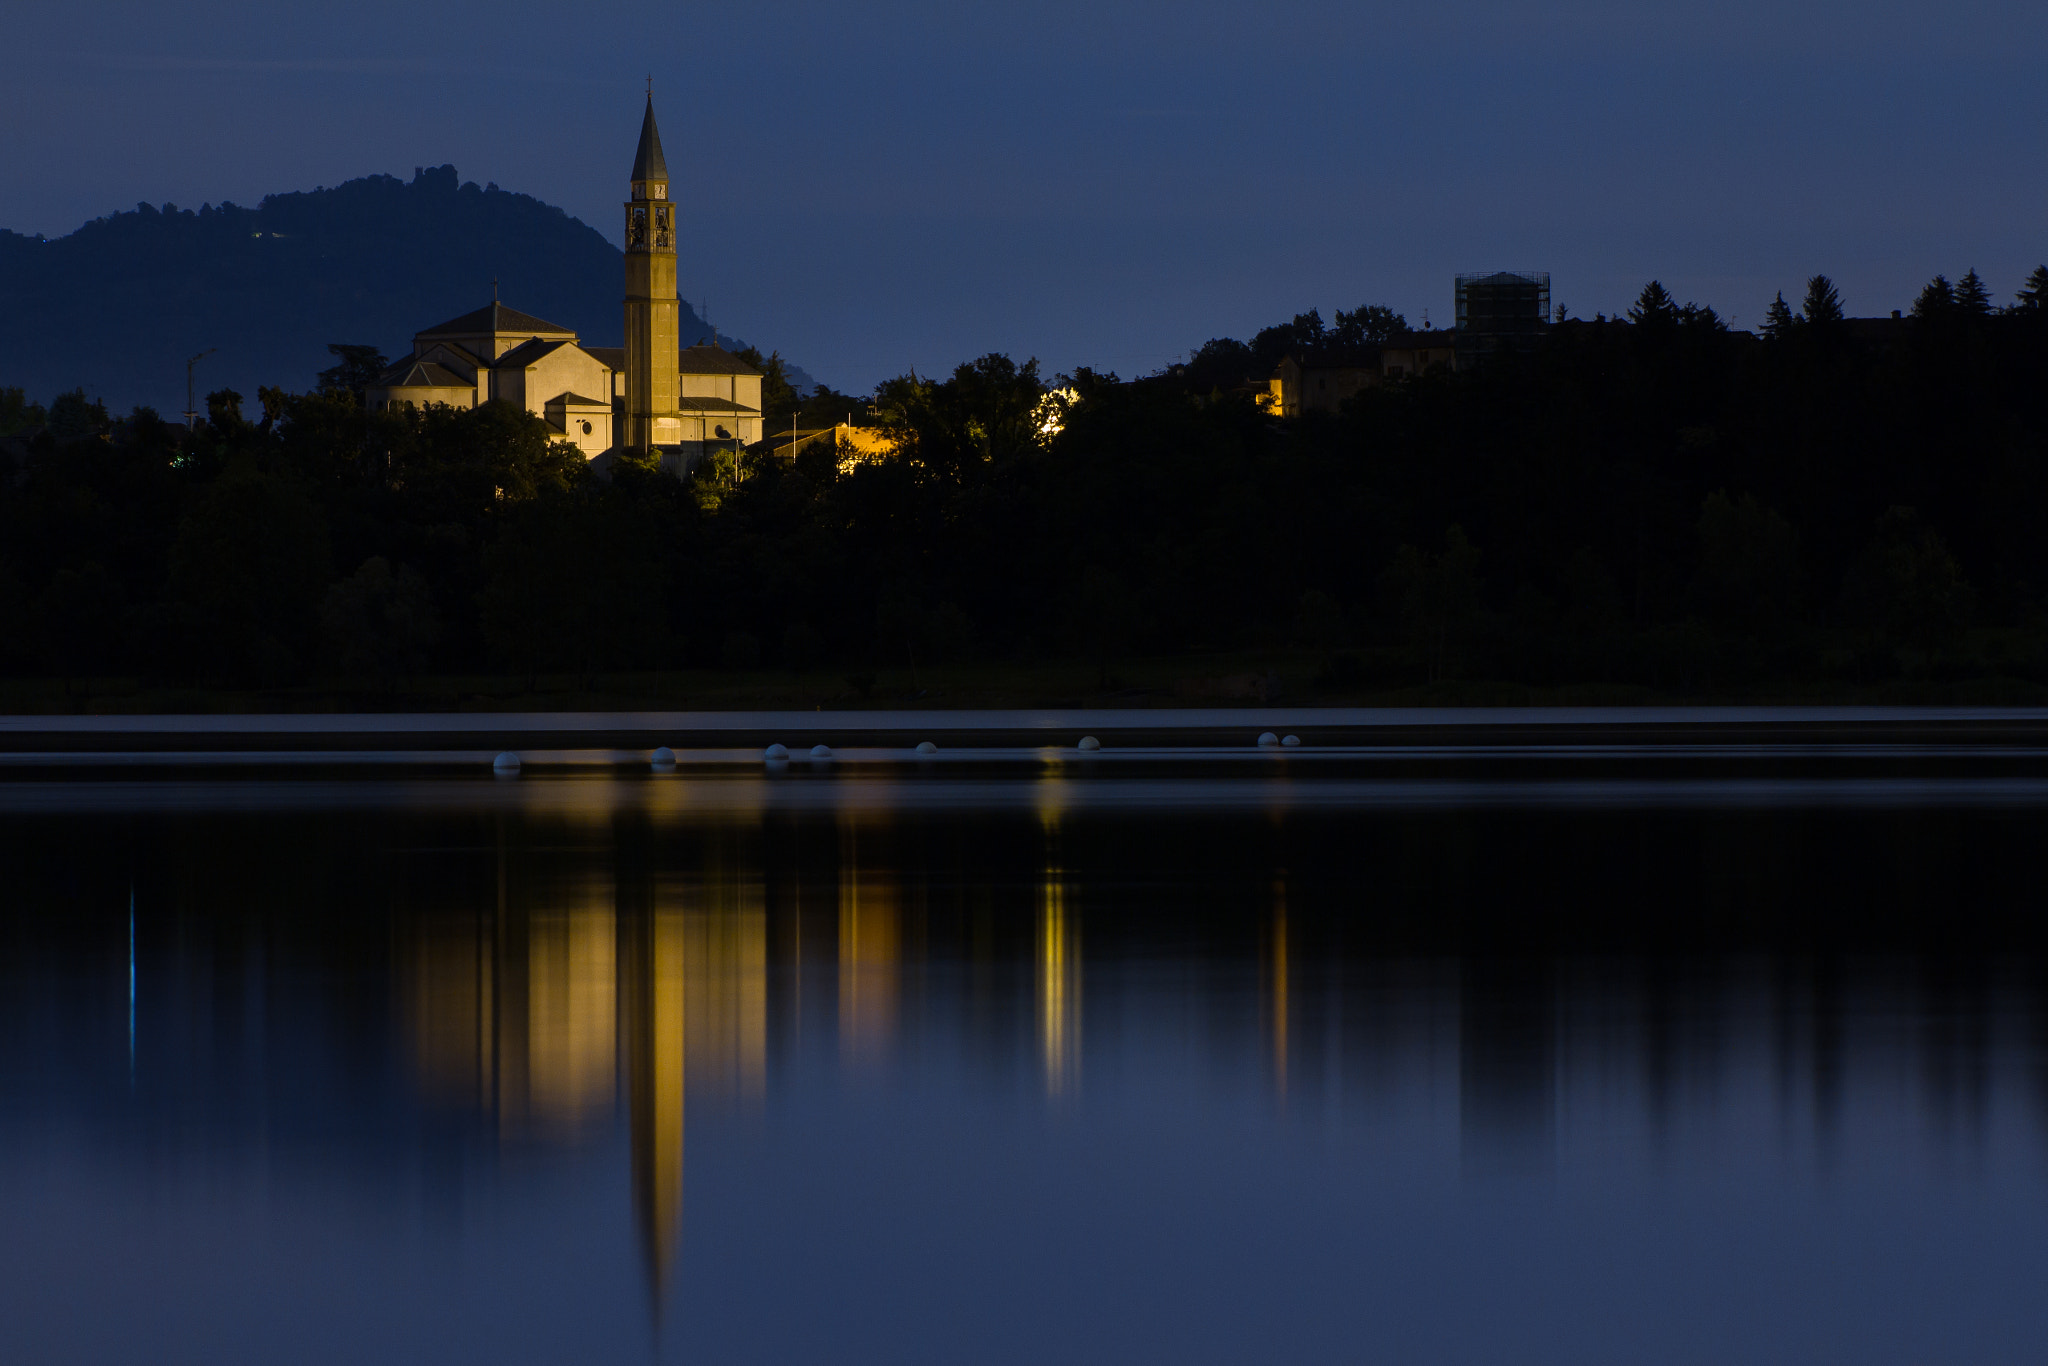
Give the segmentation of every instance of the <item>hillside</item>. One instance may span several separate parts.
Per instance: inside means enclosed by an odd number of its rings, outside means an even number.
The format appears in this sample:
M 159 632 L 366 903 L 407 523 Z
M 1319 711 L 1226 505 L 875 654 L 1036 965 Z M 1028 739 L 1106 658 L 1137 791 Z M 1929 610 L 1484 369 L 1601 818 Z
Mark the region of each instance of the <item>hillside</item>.
M 209 347 L 219 348 L 198 367 L 199 392 L 231 386 L 252 398 L 259 384 L 303 391 L 329 363 L 329 342 L 368 343 L 394 356 L 406 350 L 413 332 L 488 303 L 494 277 L 507 304 L 577 330 L 592 345 L 620 344 L 622 252 L 591 227 L 530 196 L 459 181 L 454 166 L 418 169 L 410 182 L 379 174 L 329 188 L 268 196 L 254 209 L 225 203 L 194 210 L 144 205 L 96 220 L 61 238 L 44 240 L 0 230 L 0 314 L 9 321 L 0 342 L 0 385 L 22 387 L 35 399 L 82 386 L 117 412 L 145 403 L 170 416 L 185 408 L 185 359 Z M 684 345 L 709 335 L 687 301 L 682 308 Z

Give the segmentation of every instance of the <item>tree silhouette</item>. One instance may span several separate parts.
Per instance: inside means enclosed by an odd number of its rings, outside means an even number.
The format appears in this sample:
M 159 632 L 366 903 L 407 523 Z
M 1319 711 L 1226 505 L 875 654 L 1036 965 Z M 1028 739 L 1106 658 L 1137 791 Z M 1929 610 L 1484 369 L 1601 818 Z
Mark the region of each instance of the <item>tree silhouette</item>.
M 1991 301 L 1989 293 L 1973 267 L 1957 283 L 1954 296 L 1955 304 L 1959 311 L 1972 316 L 1986 316 L 1991 310 Z
M 330 343 L 326 349 L 337 358 L 337 364 L 317 375 L 320 387 L 324 390 L 353 394 L 359 403 L 363 402 L 367 388 L 374 384 L 389 362 L 375 346 L 352 344 Z
M 1955 288 L 1943 275 L 1937 274 L 1921 291 L 1912 308 L 1913 317 L 1924 319 L 1934 319 L 1947 315 L 1954 310 L 1956 302 Z
M 1800 320 L 1784 299 L 1783 292 L 1779 291 L 1767 311 L 1763 335 L 1772 339 L 1782 339 L 1789 336 Z
M 2016 309 L 2023 311 L 2039 311 L 2048 305 L 2048 264 L 2037 267 L 2028 277 L 2023 287 L 2017 294 Z
M 1383 345 L 1395 336 L 1408 330 L 1408 324 L 1404 316 L 1387 306 L 1374 304 L 1347 311 L 1339 310 L 1336 315 L 1336 324 L 1330 335 L 1336 346 L 1347 349 Z
M 1639 326 L 1656 327 L 1669 327 L 1678 321 L 1680 310 L 1660 282 L 1653 279 L 1643 289 L 1635 305 L 1628 313 L 1630 320 Z
M 1818 328 L 1830 327 L 1841 322 L 1844 316 L 1841 300 L 1837 289 L 1825 275 L 1818 274 L 1809 279 L 1802 309 L 1803 320 L 1810 326 Z

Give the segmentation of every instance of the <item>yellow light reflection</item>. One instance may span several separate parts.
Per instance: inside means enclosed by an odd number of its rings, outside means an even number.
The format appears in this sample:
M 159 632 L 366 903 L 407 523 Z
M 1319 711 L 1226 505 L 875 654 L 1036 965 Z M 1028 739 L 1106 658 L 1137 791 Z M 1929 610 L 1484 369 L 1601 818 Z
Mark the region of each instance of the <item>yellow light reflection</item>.
M 1062 870 L 1051 868 L 1046 873 L 1041 890 L 1037 943 L 1039 1033 L 1047 1091 L 1050 1096 L 1064 1095 L 1078 1083 L 1081 1028 L 1081 964 L 1078 929 L 1068 910 Z
M 839 896 L 839 1017 L 842 1054 L 850 1060 L 871 1061 L 884 1057 L 894 1039 L 900 986 L 902 943 L 901 919 L 896 885 L 885 873 L 860 867 L 856 835 L 850 826 L 842 831 Z
M 692 1092 L 725 1097 L 759 1098 L 765 1086 L 767 1038 L 767 927 L 762 885 L 756 877 L 712 876 L 692 890 L 699 903 L 684 912 L 685 958 L 688 976 L 685 993 L 687 1060 Z
M 629 1055 L 629 1092 L 634 1186 L 642 1239 L 657 1305 L 661 1300 L 678 1243 L 682 1209 L 686 1036 L 687 933 L 681 912 L 656 907 L 639 917 L 625 941 L 624 1011 Z
M 496 908 L 463 915 L 419 917 L 410 922 L 403 1005 L 418 1076 L 426 1095 L 491 1115 L 504 1137 L 575 1141 L 612 1112 L 623 1067 L 629 1106 L 635 1203 L 657 1305 L 678 1250 L 682 1215 L 685 1090 L 718 1100 L 759 1098 L 767 1078 L 768 942 L 763 886 L 758 875 L 713 865 L 699 876 L 665 880 L 648 875 L 644 858 L 622 856 L 617 881 L 599 873 L 571 883 L 523 887 L 501 858 Z M 855 1015 L 869 1022 L 883 1009 L 893 1021 L 895 938 L 892 906 L 861 890 L 852 909 Z
M 580 1133 L 589 1122 L 608 1113 L 613 1103 L 616 1069 L 616 917 L 610 905 L 534 914 L 527 925 L 526 1083 L 523 1110 L 536 1127 L 568 1137 Z

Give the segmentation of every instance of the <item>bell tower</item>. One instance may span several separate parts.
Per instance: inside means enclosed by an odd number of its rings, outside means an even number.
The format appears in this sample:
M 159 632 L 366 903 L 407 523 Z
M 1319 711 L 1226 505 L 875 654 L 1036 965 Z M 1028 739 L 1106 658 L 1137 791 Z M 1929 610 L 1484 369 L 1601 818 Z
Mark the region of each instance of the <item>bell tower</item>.
M 625 448 L 643 452 L 681 442 L 682 426 L 677 407 L 679 380 L 679 312 L 674 210 L 650 92 L 631 176 L 631 199 L 626 205 L 625 254 L 625 420 L 619 443 Z

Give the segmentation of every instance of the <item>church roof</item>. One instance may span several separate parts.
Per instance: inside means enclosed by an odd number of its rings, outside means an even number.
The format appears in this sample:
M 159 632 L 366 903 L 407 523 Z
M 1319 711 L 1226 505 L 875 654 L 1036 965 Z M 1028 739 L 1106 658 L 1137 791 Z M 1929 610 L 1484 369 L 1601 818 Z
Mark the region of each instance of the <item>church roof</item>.
M 681 396 L 676 401 L 676 408 L 678 412 L 758 414 L 759 410 L 723 397 L 709 396 Z
M 493 369 L 515 369 L 530 365 L 556 350 L 574 344 L 567 339 L 534 337 L 510 349 L 491 364 Z
M 608 409 L 610 405 L 607 401 L 589 398 L 570 392 L 565 392 L 546 401 L 545 406 L 581 407 L 586 408 Z
M 410 361 L 394 366 L 379 376 L 375 387 L 388 388 L 429 387 L 470 387 L 472 382 L 437 364 L 430 362 Z
M 734 354 L 712 345 L 697 345 L 680 350 L 679 373 L 696 375 L 709 374 L 729 374 L 745 376 L 759 375 L 763 372 Z
M 648 97 L 644 119 L 632 172 L 629 179 L 633 181 L 667 181 L 668 177 L 657 128 L 650 93 Z
M 625 347 L 599 347 L 583 346 L 583 350 L 594 358 L 616 371 L 623 371 L 625 367 Z
M 574 330 L 551 323 L 493 301 L 490 305 L 415 334 L 417 338 L 513 333 L 532 335 L 545 333 L 574 338 Z

